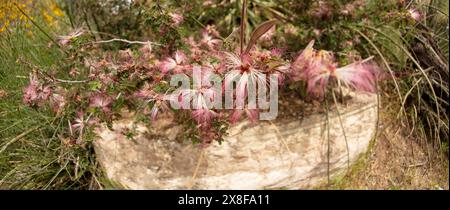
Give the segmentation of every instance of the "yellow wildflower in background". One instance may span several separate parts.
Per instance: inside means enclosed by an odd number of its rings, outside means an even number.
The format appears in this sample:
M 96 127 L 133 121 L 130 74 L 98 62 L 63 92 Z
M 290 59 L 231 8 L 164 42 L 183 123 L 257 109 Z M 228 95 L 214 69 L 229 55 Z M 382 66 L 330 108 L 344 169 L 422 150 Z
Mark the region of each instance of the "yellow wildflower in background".
M 22 10 L 27 13 L 29 13 L 31 8 L 32 8 L 32 0 L 0 0 L 0 33 L 8 29 L 8 27 L 19 24 L 20 23 L 25 21 L 26 23 L 26 17 L 16 8 L 18 7 Z
M 65 15 L 64 14 L 61 9 L 57 6 L 56 2 L 52 1 L 50 8 L 54 15 L 59 16 L 57 17 L 61 17 Z
M 21 10 L 25 13 L 32 19 L 39 17 L 43 19 L 46 24 L 53 27 L 57 26 L 58 22 L 56 18 L 64 16 L 64 14 L 60 8 L 56 4 L 55 0 L 0 0 L 0 34 L 9 28 L 18 26 L 22 26 L 27 29 L 31 27 L 32 25 L 29 20 L 20 10 Z

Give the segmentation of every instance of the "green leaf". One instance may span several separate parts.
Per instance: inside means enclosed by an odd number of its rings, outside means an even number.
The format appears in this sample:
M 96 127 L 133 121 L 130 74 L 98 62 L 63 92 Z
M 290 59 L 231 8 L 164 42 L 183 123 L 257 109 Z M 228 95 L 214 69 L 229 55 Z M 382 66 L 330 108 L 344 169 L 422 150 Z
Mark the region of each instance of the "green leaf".
M 89 83 L 89 89 L 92 90 L 96 90 L 100 89 L 102 85 L 101 84 L 99 81 L 92 81 L 90 82 Z

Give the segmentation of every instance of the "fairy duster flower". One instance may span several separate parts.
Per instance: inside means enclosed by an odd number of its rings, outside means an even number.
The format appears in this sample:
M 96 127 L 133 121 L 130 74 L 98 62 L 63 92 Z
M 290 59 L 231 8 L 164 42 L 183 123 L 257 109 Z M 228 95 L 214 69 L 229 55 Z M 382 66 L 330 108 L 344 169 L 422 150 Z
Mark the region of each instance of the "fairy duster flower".
M 372 57 L 369 58 L 362 61 L 358 61 L 343 67 L 338 68 L 333 56 L 332 52 L 322 50 L 316 51 L 313 47 L 314 42 L 312 40 L 308 45 L 292 64 L 291 71 L 291 76 L 294 81 L 303 80 L 307 81 L 307 92 L 317 96 L 322 97 L 328 84 L 330 79 L 336 79 L 341 84 L 358 91 L 375 92 L 376 88 L 376 80 L 379 74 L 380 68 L 373 62 L 371 62 Z
M 185 54 L 181 51 L 176 51 L 173 57 L 168 57 L 163 61 L 160 64 L 160 69 L 163 74 L 165 74 L 169 72 L 169 71 L 173 71 L 175 73 L 182 73 L 185 69 L 185 64 L 187 60 L 187 58 Z

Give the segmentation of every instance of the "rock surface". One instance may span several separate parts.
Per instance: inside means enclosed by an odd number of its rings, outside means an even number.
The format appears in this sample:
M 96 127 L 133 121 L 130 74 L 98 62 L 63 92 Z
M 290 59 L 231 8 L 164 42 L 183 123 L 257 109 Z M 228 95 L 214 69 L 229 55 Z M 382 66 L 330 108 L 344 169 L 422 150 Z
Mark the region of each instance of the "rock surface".
M 97 130 L 98 138 L 94 143 L 95 150 L 99 161 L 110 179 L 129 189 L 271 189 L 275 188 L 292 189 L 309 188 L 327 180 L 329 171 L 331 177 L 346 171 L 348 164 L 352 164 L 360 155 L 366 151 L 374 134 L 377 121 L 377 101 L 374 95 L 355 96 L 347 105 L 338 105 L 339 115 L 335 108 L 329 115 L 329 130 L 327 124 L 327 117 L 323 114 L 314 114 L 303 119 L 294 119 L 287 123 L 261 121 L 255 125 L 244 121 L 230 128 L 229 135 L 221 145 L 216 142 L 205 148 L 193 145 L 190 141 L 180 142 L 175 140 L 176 135 L 180 132 L 180 127 L 163 118 L 155 123 L 156 128 L 148 129 L 145 125 L 133 123 L 131 119 L 124 119 L 113 124 L 113 131 L 103 127 Z M 123 130 L 136 128 L 137 134 L 132 141 L 123 135 Z

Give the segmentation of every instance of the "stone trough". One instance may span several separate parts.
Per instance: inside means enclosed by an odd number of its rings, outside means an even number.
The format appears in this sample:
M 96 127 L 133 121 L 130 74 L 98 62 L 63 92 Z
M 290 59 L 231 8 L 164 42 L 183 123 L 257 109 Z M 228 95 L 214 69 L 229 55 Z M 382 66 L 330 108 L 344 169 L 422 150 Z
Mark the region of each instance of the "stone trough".
M 326 114 L 313 114 L 300 120 L 294 119 L 286 123 L 262 121 L 256 124 L 241 122 L 230 128 L 229 134 L 220 146 L 218 142 L 204 148 L 194 145 L 189 141 L 179 142 L 175 137 L 181 132 L 180 127 L 171 123 L 170 119 L 162 117 L 155 124 L 155 128 L 150 129 L 143 125 L 134 123 L 131 119 L 125 119 L 115 122 L 112 131 L 103 126 L 96 131 L 99 137 L 94 143 L 95 152 L 98 160 L 103 167 L 108 178 L 128 189 L 300 189 L 311 188 L 321 183 L 326 183 L 329 171 L 330 177 L 345 173 L 348 165 L 354 163 L 367 149 L 374 135 L 377 122 L 377 100 L 376 95 L 354 94 L 352 98 L 346 105 L 338 105 L 339 116 L 335 107 L 329 115 L 329 130 L 327 126 Z M 124 129 L 131 129 L 134 127 L 138 133 L 133 140 L 128 139 L 122 135 Z M 344 128 L 346 138 L 344 137 L 341 124 Z

